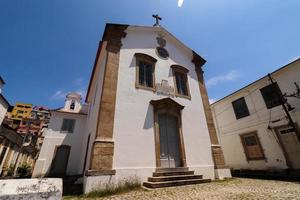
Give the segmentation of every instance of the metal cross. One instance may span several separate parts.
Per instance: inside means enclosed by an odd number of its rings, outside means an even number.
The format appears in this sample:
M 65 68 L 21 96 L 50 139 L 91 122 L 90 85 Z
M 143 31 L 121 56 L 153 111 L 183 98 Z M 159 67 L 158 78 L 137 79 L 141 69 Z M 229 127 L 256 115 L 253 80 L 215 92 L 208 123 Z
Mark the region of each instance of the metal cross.
M 159 20 L 163 20 L 162 19 L 158 14 L 154 15 L 153 13 L 152 17 L 156 19 L 156 23 L 152 26 L 161 26 L 159 24 Z

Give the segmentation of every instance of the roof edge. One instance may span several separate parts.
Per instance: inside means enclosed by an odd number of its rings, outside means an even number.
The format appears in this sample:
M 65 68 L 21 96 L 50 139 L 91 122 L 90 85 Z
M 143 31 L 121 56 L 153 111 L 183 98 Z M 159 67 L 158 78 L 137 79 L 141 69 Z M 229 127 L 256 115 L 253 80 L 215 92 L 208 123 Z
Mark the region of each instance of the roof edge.
M 4 79 L 0 76 L 0 80 L 4 85 L 5 83 Z
M 264 79 L 265 78 L 269 76 L 267 75 L 264 76 L 260 78 L 255 81 L 254 81 L 239 89 L 227 95 L 222 98 L 211 104 L 209 105 L 211 106 L 229 97 L 233 95 L 250 86 Z M 281 67 L 270 73 L 271 75 L 280 71 L 286 68 L 290 65 L 298 61 L 300 61 L 300 58 L 298 58 L 289 63 L 284 65 L 284 66 Z

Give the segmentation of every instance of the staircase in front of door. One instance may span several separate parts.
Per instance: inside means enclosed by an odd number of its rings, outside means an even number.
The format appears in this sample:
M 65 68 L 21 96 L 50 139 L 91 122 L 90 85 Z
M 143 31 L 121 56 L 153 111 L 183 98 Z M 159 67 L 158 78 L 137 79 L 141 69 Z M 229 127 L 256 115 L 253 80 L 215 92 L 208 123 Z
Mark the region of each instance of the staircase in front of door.
M 196 175 L 195 176 L 194 171 L 189 171 L 188 168 L 182 167 L 178 167 L 180 168 L 162 168 L 155 170 L 157 171 L 153 173 L 153 176 L 148 178 L 148 181 L 143 183 L 143 187 L 154 189 L 154 188 L 171 187 L 179 186 L 196 184 L 205 183 L 211 182 L 211 179 L 203 179 L 203 175 Z

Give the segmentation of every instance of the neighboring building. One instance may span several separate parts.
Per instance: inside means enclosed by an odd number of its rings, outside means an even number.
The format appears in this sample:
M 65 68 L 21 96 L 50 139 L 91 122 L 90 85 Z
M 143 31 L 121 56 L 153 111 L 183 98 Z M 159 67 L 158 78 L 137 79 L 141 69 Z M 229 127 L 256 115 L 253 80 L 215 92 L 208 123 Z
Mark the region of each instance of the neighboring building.
M 10 105 L 9 103 L 3 95 L 2 92 L 3 94 L 3 87 L 5 83 L 1 76 L 0 77 L 0 125 L 1 125 L 5 117 L 7 110 L 8 109 Z
M 81 95 L 74 93 L 69 93 L 66 98 L 65 105 L 64 107 L 56 110 L 51 110 L 51 115 L 50 122 L 48 125 L 48 129 L 43 133 L 44 139 L 43 144 L 37 161 L 34 168 L 33 177 L 40 177 L 49 176 L 56 177 L 71 176 L 82 175 L 83 171 L 87 145 L 86 141 L 88 136 L 85 132 L 86 119 L 87 115 L 87 106 L 81 104 Z
M 269 171 L 300 170 L 300 137 L 299 133 L 300 115 L 300 92 L 299 88 L 300 82 L 300 59 L 298 59 L 271 73 L 271 77 L 274 83 L 272 83 L 270 78 L 266 76 L 229 95 L 214 103 L 211 106 L 218 135 L 221 144 L 223 148 L 226 163 L 232 170 L 254 170 L 254 172 L 260 170 Z M 290 114 L 292 122 L 288 119 Z
M 35 157 L 38 152 L 38 150 L 35 146 L 30 143 L 30 138 L 25 138 L 19 134 L 14 130 L 10 127 L 6 125 L 1 125 L 0 128 L 0 176 L 3 177 L 9 176 L 13 176 L 17 175 L 17 170 L 19 166 L 26 163 L 32 170 L 35 162 Z
M 144 182 L 145 186 L 153 188 L 157 187 L 206 182 L 210 179 L 230 177 L 230 172 L 225 165 L 221 146 L 219 145 L 208 100 L 207 93 L 203 78 L 203 71 L 204 59 L 177 39 L 161 26 L 149 27 L 112 24 L 107 24 L 97 54 L 87 94 L 86 101 L 89 105 L 89 114 L 87 119 L 86 132 L 90 137 L 85 137 L 83 144 L 89 143 L 84 181 L 84 192 L 89 191 L 135 177 L 142 181 L 147 181 L 148 177 L 170 175 L 182 175 L 174 178 L 175 181 L 165 182 L 165 177 L 151 178 L 149 182 Z M 161 182 L 153 182 L 158 178 Z M 58 124 L 58 133 L 59 129 L 60 120 Z M 48 153 L 53 152 L 52 148 Z M 76 146 L 81 150 L 80 146 Z
M 34 106 L 31 112 L 31 114 L 30 118 L 33 119 L 43 121 L 43 122 L 45 126 L 49 123 L 50 119 L 50 115 L 51 116 L 48 108 L 41 106 Z
M 5 116 L 8 108 L 11 107 L 7 100 L 3 97 L 2 90 L 4 83 L 3 79 L 0 76 L 0 177 L 7 176 L 13 176 L 19 166 L 25 162 L 32 167 L 34 164 L 34 158 L 37 152 L 36 148 L 34 146 L 27 142 L 26 138 L 23 137 L 10 127 L 6 125 L 5 121 L 3 122 Z M 13 110 L 8 110 L 11 111 Z
M 19 120 L 20 121 L 25 118 L 30 118 L 32 109 L 32 104 L 23 103 L 17 102 L 13 109 L 11 113 L 11 119 L 15 120 Z

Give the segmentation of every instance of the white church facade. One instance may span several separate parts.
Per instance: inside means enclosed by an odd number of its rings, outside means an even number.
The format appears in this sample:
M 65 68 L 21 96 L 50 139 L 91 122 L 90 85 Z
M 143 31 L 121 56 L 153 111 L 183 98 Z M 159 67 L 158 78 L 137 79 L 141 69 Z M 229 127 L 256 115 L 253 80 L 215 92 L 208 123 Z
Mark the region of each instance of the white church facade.
M 33 177 L 50 176 L 57 177 L 78 175 L 83 177 L 83 188 L 85 193 L 123 181 L 133 179 L 143 182 L 144 186 L 152 188 L 182 185 L 208 182 L 213 179 L 221 179 L 231 176 L 230 171 L 225 164 L 222 149 L 219 144 L 210 108 L 206 89 L 203 78 L 203 66 L 206 61 L 200 56 L 177 39 L 161 26 L 148 27 L 113 24 L 106 24 L 102 40 L 99 45 L 87 93 L 85 106 L 81 104 L 81 97 L 74 93 L 70 93 L 63 108 L 52 111 L 51 119 L 39 157 L 34 168 Z
M 86 99 L 89 109 L 86 125 L 86 133 L 90 138 L 84 176 L 84 192 L 89 192 L 100 187 L 134 177 L 139 178 L 147 187 L 172 186 L 159 182 L 169 179 L 159 179 L 157 183 L 154 179 L 161 176 L 177 176 L 177 185 L 186 181 L 186 184 L 197 183 L 217 178 L 231 177 L 230 172 L 225 164 L 222 149 L 218 142 L 203 77 L 203 67 L 205 60 L 160 26 L 150 27 L 113 24 L 107 24 L 97 53 L 93 70 L 90 81 Z M 181 180 L 180 175 L 189 175 L 192 180 Z

